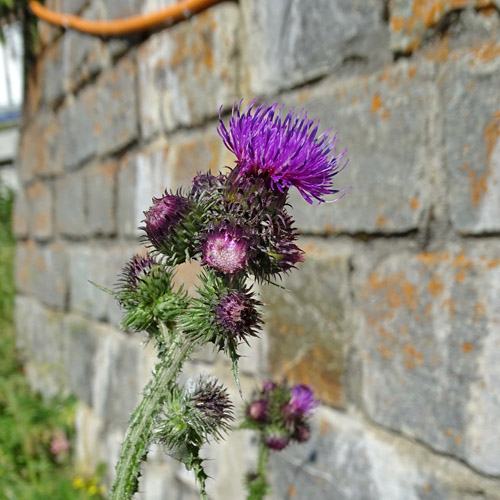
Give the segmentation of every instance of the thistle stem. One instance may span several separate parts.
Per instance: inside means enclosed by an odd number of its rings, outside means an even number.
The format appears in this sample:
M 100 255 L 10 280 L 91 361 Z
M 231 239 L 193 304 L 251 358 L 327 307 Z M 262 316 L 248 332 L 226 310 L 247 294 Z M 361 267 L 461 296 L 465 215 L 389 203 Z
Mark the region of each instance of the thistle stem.
M 269 458 L 269 449 L 266 445 L 263 439 L 259 440 L 257 471 L 248 484 L 248 492 L 247 500 L 263 500 L 267 494 L 271 492 L 267 477 L 267 473 Z
M 157 365 L 152 378 L 144 389 L 143 398 L 132 415 L 127 433 L 123 443 L 120 457 L 116 467 L 116 477 L 110 495 L 110 500 L 129 500 L 138 491 L 138 479 L 141 462 L 146 458 L 149 445 L 151 441 L 153 419 L 160 410 L 185 361 L 193 349 L 193 345 L 184 338 L 172 335 L 172 341 L 162 360 Z M 162 330 L 166 331 L 166 327 L 162 325 Z

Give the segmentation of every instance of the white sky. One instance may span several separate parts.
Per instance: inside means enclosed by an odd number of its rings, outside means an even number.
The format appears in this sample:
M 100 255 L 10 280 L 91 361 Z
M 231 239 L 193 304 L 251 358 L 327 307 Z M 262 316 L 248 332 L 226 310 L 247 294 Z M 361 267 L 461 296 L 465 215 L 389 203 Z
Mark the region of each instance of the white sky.
M 20 107 L 22 103 L 23 87 L 23 54 L 21 28 L 19 23 L 15 23 L 11 25 L 4 27 L 4 32 L 6 40 L 6 44 L 0 44 L 0 108 L 13 106 Z

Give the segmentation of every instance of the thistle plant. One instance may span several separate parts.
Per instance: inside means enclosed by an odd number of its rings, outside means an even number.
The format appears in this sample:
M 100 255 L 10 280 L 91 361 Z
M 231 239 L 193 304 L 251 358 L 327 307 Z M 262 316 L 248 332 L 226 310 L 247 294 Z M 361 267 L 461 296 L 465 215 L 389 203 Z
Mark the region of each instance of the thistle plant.
M 207 499 L 205 484 L 207 479 L 199 452 L 205 442 L 221 439 L 230 426 L 233 408 L 226 391 L 213 377 L 198 376 L 181 387 L 177 380 L 183 364 L 196 349 L 209 344 L 229 357 L 239 390 L 238 362 L 240 346 L 258 335 L 262 322 L 261 305 L 254 288 L 255 284 L 274 283 L 304 260 L 304 253 L 296 244 L 298 235 L 288 210 L 288 189 L 295 187 L 308 203 L 323 203 L 327 197 L 339 198 L 345 191 L 333 188 L 333 177 L 347 165 L 343 160 L 345 150 L 337 154 L 335 137 L 328 132 L 318 136 L 318 123 L 308 119 L 304 111 L 288 113 L 284 118 L 278 104 L 257 106 L 254 100 L 246 109 L 235 103 L 227 128 L 221 117 L 218 131 L 225 145 L 236 157 L 235 167 L 218 174 L 198 173 L 190 186 L 176 192 L 165 191 L 144 214 L 143 239 L 147 252 L 133 257 L 124 268 L 114 293 L 124 311 L 123 327 L 135 331 L 144 331 L 157 348 L 158 362 L 144 391 L 142 400 L 132 415 L 116 470 L 116 477 L 111 493 L 111 500 L 128 500 L 137 492 L 141 462 L 147 458 L 148 448 L 154 442 L 161 444 L 167 454 L 179 460 L 194 473 L 200 487 L 201 499 Z M 308 435 L 306 416 L 315 404 L 305 386 L 288 387 L 278 385 L 265 400 L 272 424 L 266 427 L 263 444 L 274 449 L 285 446 L 285 440 L 305 441 Z M 197 260 L 201 265 L 196 293 L 190 296 L 184 288 L 174 286 L 175 265 Z M 259 406 L 265 404 L 256 402 L 247 408 L 248 416 L 260 425 Z M 279 414 L 286 419 L 279 422 L 273 416 L 282 402 L 284 407 Z
M 292 442 L 303 443 L 309 440 L 311 434 L 309 420 L 313 411 L 320 403 L 309 386 L 300 383 L 290 388 L 286 382 L 279 384 L 267 380 L 258 392 L 254 394 L 252 400 L 246 405 L 243 420 L 239 428 L 253 430 L 258 433 L 258 458 L 257 469 L 246 476 L 246 485 L 248 492 L 247 500 L 262 500 L 270 491 L 267 475 L 268 464 L 270 451 L 282 451 Z

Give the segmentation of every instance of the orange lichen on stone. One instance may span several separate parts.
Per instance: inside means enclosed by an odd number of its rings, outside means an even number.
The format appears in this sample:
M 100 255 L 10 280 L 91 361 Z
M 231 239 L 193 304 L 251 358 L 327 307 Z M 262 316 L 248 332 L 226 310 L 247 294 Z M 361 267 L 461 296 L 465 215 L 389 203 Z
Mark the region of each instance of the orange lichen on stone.
M 463 270 L 459 271 L 455 274 L 455 279 L 457 283 L 461 283 L 465 280 L 466 276 L 466 274 Z
M 403 347 L 403 351 L 405 358 L 405 366 L 409 369 L 413 369 L 417 365 L 421 365 L 424 361 L 424 357 L 422 353 L 416 349 L 411 345 L 408 344 Z
M 415 75 L 417 71 L 417 66 L 414 64 L 413 64 L 409 67 L 408 72 L 408 74 L 409 78 L 413 78 Z
M 437 276 L 434 276 L 428 285 L 428 290 L 431 295 L 435 298 L 436 298 L 443 292 L 444 286 Z
M 375 222 L 377 227 L 382 227 L 382 228 L 386 226 L 388 222 L 387 219 L 380 215 L 378 215 Z
M 402 30 L 405 26 L 405 21 L 404 17 L 396 16 L 390 18 L 390 26 L 393 31 L 397 32 Z
M 487 311 L 486 307 L 484 303 L 480 301 L 478 301 L 474 306 L 473 312 L 474 312 L 472 320 L 475 322 L 479 321 L 482 318 L 486 316 L 487 312 Z
M 452 299 L 448 298 L 449 299 L 445 299 L 442 303 L 442 307 L 448 309 L 449 318 L 451 318 L 454 316 L 456 308 L 456 304 L 455 303 Z
M 449 41 L 449 36 L 445 35 L 442 39 L 435 43 L 428 49 L 426 53 L 426 57 L 428 60 L 440 63 L 446 62 L 448 59 L 450 54 Z
M 383 358 L 387 360 L 392 359 L 394 356 L 394 351 L 385 345 L 380 343 L 379 342 L 376 346 L 377 351 L 379 352 L 382 357 Z
M 463 352 L 466 354 L 467 354 L 473 351 L 474 350 L 474 346 L 472 343 L 468 342 L 463 342 L 461 347 Z
M 498 267 L 500 264 L 500 259 L 496 258 L 497 259 L 493 259 L 488 262 L 487 267 L 490 269 Z
M 386 109 L 384 109 L 381 114 L 380 117 L 381 115 L 382 120 L 387 120 L 391 118 L 392 114 L 390 110 Z
M 437 265 L 444 262 L 448 261 L 450 257 L 448 250 L 443 252 L 429 253 L 422 253 L 417 256 L 418 261 L 424 264 L 429 268 L 435 267 Z
M 292 485 L 289 485 L 288 490 L 288 497 L 291 499 L 295 498 L 297 493 L 297 492 L 296 488 Z
M 386 296 L 382 299 L 391 307 L 383 319 L 390 319 L 394 314 L 394 309 L 404 306 L 412 310 L 416 310 L 418 305 L 417 294 L 417 290 L 415 286 L 408 282 L 403 272 L 400 272 L 385 279 L 381 279 L 379 273 L 373 272 L 370 276 L 367 283 L 364 288 L 364 292 L 367 297 L 375 293 L 380 293 Z M 396 295 L 398 296 L 397 300 L 393 297 Z
M 420 204 L 419 200 L 415 197 L 413 197 L 410 201 L 410 208 L 415 211 L 419 209 Z
M 373 113 L 375 113 L 382 107 L 383 103 L 378 93 L 375 93 L 373 96 L 372 100 L 371 111 Z
M 496 111 L 493 116 L 492 120 L 487 124 L 484 130 L 484 137 L 486 144 L 486 150 L 488 158 L 489 159 L 495 147 L 500 136 L 500 111 Z
M 489 62 L 499 56 L 500 56 L 500 45 L 495 43 L 494 41 L 490 40 L 477 48 L 473 51 L 474 57 L 475 55 L 476 62 L 485 63 Z
M 472 170 L 469 173 L 469 187 L 471 191 L 470 200 L 471 204 L 476 207 L 480 204 L 481 200 L 488 190 L 488 186 L 487 181 L 491 171 L 491 168 L 488 167 L 482 174 L 476 177 L 476 172 Z
M 324 418 L 322 418 L 319 423 L 319 431 L 321 435 L 325 436 L 329 434 L 332 430 L 332 426 L 329 421 Z

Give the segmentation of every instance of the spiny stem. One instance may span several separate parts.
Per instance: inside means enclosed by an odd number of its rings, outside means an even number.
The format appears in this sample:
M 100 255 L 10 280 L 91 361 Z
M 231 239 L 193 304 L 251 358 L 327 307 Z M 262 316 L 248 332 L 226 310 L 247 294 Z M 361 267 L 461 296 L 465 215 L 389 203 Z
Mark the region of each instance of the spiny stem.
M 269 449 L 262 438 L 261 438 L 259 442 L 258 457 L 257 470 L 254 476 L 247 482 L 248 492 L 247 500 L 263 500 L 267 494 L 271 492 L 267 477 L 267 473 L 269 457 Z
M 145 388 L 142 400 L 132 415 L 129 426 L 122 448 L 120 457 L 116 467 L 116 477 L 111 491 L 110 500 L 129 500 L 138 491 L 138 480 L 141 462 L 146 458 L 147 452 L 152 436 L 152 425 L 155 415 L 160 411 L 170 389 L 180 371 L 183 364 L 194 346 L 184 338 L 172 335 L 172 341 L 163 359 L 157 365 L 153 377 Z M 161 325 L 165 334 L 166 327 Z

